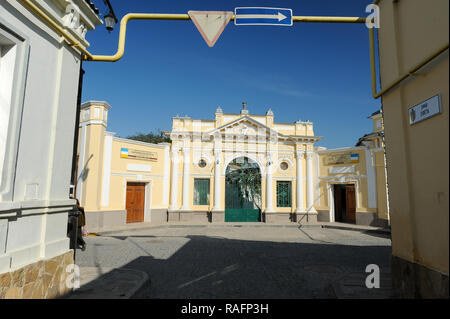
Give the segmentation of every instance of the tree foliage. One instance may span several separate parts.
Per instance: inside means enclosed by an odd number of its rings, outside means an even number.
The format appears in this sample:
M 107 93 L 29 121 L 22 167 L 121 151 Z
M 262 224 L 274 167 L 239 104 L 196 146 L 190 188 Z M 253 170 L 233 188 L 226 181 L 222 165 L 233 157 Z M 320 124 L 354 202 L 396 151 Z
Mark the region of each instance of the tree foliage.
M 171 141 L 169 137 L 164 134 L 161 130 L 158 130 L 158 132 L 151 132 L 147 134 L 141 133 L 137 133 L 136 135 L 132 136 L 128 136 L 127 139 L 129 139 L 143 142 L 156 144 L 163 143 L 170 143 Z
M 230 207 L 237 208 L 236 205 L 243 208 L 251 204 L 261 209 L 261 173 L 257 164 L 245 157 L 243 158 L 239 158 L 232 161 L 227 168 L 226 173 L 226 185 L 230 188 L 234 188 L 238 192 L 235 194 L 229 194 L 236 198 L 228 198 L 228 202 L 227 206 Z

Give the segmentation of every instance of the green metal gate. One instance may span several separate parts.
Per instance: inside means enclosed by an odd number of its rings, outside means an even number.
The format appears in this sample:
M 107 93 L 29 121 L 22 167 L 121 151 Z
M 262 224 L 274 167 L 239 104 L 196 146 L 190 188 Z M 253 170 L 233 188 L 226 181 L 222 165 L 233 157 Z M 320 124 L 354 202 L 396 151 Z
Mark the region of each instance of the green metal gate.
M 226 171 L 225 208 L 225 222 L 261 222 L 261 176 L 259 168 L 257 164 L 245 157 L 236 159 L 229 164 Z

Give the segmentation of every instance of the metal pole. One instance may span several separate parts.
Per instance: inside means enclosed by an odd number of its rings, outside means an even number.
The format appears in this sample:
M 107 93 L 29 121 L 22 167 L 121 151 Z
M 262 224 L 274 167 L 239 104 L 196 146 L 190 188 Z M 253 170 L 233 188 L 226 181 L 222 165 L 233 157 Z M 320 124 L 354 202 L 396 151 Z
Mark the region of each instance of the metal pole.
M 85 72 L 82 67 L 83 62 L 84 61 L 80 60 L 80 69 L 78 89 L 77 103 L 76 112 L 76 116 L 74 134 L 73 153 L 72 164 L 71 183 L 74 187 L 74 191 L 73 195 L 76 199 L 77 191 L 77 181 L 78 183 L 77 176 L 78 172 L 77 171 L 77 156 L 78 150 L 79 128 L 80 119 L 81 103 L 82 95 L 83 77 Z

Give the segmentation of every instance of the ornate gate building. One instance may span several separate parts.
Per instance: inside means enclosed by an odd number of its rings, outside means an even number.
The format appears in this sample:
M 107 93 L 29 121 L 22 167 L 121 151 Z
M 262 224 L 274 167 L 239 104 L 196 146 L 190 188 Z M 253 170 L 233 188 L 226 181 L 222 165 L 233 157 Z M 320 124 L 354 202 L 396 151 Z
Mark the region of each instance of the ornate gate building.
M 238 198 L 252 196 L 251 192 L 247 194 L 242 190 L 230 188 L 226 189 L 227 175 L 232 167 L 250 161 L 260 174 L 259 194 L 259 204 L 252 207 L 260 210 L 259 221 L 271 222 L 304 220 L 310 222 L 317 222 L 317 213 L 314 207 L 314 143 L 321 139 L 314 136 L 313 123 L 307 122 L 298 122 L 291 124 L 274 123 L 274 114 L 270 109 L 264 116 L 250 115 L 245 105 L 240 114 L 224 114 L 220 107 L 216 110 L 215 119 L 210 121 L 196 120 L 186 117 L 177 117 L 173 119 L 173 129 L 170 135 L 172 142 L 171 156 L 172 160 L 171 198 L 168 215 L 170 221 L 204 219 L 210 211 L 211 221 L 223 222 L 227 220 L 228 209 L 237 209 L 236 202 Z M 196 191 L 195 180 L 203 178 L 211 180 L 209 201 L 201 203 L 192 202 L 192 197 Z M 289 188 L 296 192 L 278 194 L 279 183 L 290 184 Z M 235 204 L 231 207 L 226 207 L 227 199 Z M 182 176 L 177 177 L 177 171 L 182 171 Z M 237 217 L 237 221 L 246 219 Z M 181 192 L 176 191 L 181 185 Z M 287 198 L 281 199 L 281 195 Z
M 82 105 L 80 132 L 77 196 L 87 212 L 87 223 L 90 231 L 132 222 L 164 223 L 169 222 L 224 222 L 309 223 L 338 221 L 371 224 L 378 220 L 376 204 L 373 204 L 373 194 L 368 195 L 369 189 L 373 192 L 375 164 L 370 158 L 369 146 L 365 145 L 346 149 L 328 150 L 314 145 L 322 138 L 314 135 L 314 127 L 312 122 L 276 123 L 271 109 L 264 115 L 251 115 L 244 104 L 239 114 L 226 114 L 218 107 L 213 120 L 201 120 L 177 116 L 172 119 L 172 131 L 167 133 L 172 143 L 153 144 L 115 137 L 115 133 L 106 132 L 107 116 L 110 106 L 105 102 L 88 102 Z M 349 198 L 345 207 L 354 218 L 341 220 L 341 209 L 335 205 L 335 184 L 343 184 L 341 193 Z M 380 179 L 379 184 L 386 188 L 385 180 Z

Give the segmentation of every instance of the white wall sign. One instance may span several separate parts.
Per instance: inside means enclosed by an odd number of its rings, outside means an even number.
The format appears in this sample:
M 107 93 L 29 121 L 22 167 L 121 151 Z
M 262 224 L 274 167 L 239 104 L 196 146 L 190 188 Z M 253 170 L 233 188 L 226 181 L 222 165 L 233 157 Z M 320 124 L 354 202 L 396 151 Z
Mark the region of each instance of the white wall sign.
M 127 171 L 145 172 L 151 172 L 151 167 L 150 165 L 134 164 L 128 164 L 127 167 Z
M 337 174 L 354 173 L 355 171 L 355 167 L 353 166 L 344 166 L 340 167 L 334 166 L 335 167 L 330 167 L 329 172 L 331 174 Z
M 422 121 L 436 115 L 441 113 L 441 98 L 440 93 L 423 102 L 410 108 L 409 111 L 409 117 L 410 125 L 412 125 Z

